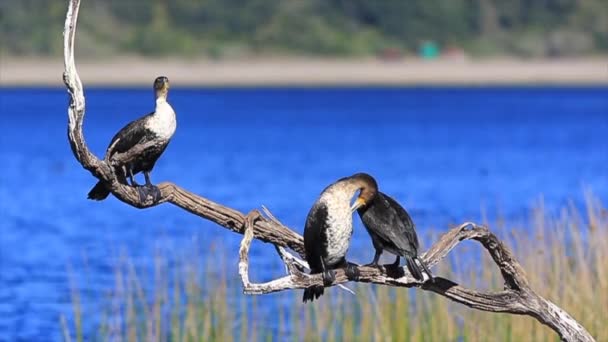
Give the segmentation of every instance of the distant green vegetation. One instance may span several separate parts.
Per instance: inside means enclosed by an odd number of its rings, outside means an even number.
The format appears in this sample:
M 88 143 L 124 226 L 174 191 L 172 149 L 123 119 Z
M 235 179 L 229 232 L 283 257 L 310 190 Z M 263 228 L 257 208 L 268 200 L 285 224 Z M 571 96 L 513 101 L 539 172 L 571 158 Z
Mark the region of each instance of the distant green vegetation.
M 557 334 L 530 317 L 477 311 L 452 302 L 438 295 L 417 289 L 393 288 L 363 284 L 349 284 L 356 292 L 355 297 L 335 287 L 328 290 L 320 300 L 310 304 L 301 304 L 301 290 L 256 297 L 243 296 L 235 264 L 220 261 L 216 258 L 205 260 L 197 251 L 203 242 L 197 241 L 192 252 L 188 252 L 179 263 L 169 263 L 163 255 L 155 257 L 154 276 L 134 267 L 127 257 L 115 268 L 115 287 L 107 296 L 106 309 L 96 317 L 86 310 L 87 303 L 82 303 L 78 291 L 72 291 L 73 313 L 61 317 L 65 340 L 134 341 L 229 341 L 238 340 L 373 341 L 559 341 Z M 491 227 L 514 252 L 524 268 L 533 289 L 565 310 L 587 329 L 599 341 L 608 341 L 605 319 L 608 315 L 608 220 L 607 210 L 590 196 L 584 215 L 571 207 L 563 209 L 559 215 L 551 216 L 539 208 L 525 225 L 508 228 L 498 222 Z M 454 280 L 465 286 L 478 289 L 501 290 L 504 285 L 499 270 L 485 251 L 475 242 L 465 242 L 453 251 L 450 258 L 443 261 L 433 270 L 434 274 Z M 93 331 L 85 331 L 85 326 L 93 326 L 92 322 L 100 322 Z M 214 249 L 211 253 L 218 255 L 237 251 L 218 251 Z M 278 266 L 276 276 L 284 276 L 284 269 Z M 206 244 L 203 248 L 217 248 Z
M 512 55 L 526 57 L 574 56 L 608 52 L 608 1 L 600 0 L 331 0 L 83 0 L 79 22 L 79 54 L 84 57 L 106 57 L 111 55 L 188 56 L 219 58 L 295 54 L 330 56 L 366 56 L 384 54 L 389 51 L 394 54 L 415 54 L 423 41 L 432 40 L 444 48 L 454 48 L 475 55 Z M 17 55 L 52 56 L 61 54 L 61 34 L 67 1 L 50 0 L 17 0 L 0 2 L 0 55 Z

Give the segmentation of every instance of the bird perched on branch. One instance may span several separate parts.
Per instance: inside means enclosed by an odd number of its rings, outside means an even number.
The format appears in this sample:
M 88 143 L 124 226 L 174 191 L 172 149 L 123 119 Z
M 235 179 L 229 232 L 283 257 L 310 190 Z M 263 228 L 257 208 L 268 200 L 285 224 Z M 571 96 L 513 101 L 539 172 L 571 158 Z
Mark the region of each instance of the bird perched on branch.
M 112 157 L 118 153 L 127 156 L 127 160 L 122 160 L 117 164 L 113 164 L 114 170 L 118 178 L 123 184 L 127 184 L 128 177 L 131 186 L 137 187 L 142 201 L 150 194 L 156 201 L 160 195 L 159 189 L 150 182 L 150 173 L 156 162 L 168 145 L 176 129 L 176 116 L 174 110 L 167 101 L 169 86 L 169 81 L 167 77 L 161 76 L 156 78 L 153 85 L 156 101 L 155 111 L 132 122 L 121 129 L 112 139 L 106 153 L 106 159 L 112 161 Z M 107 184 L 100 180 L 88 194 L 88 199 L 103 200 L 109 195 L 110 191 Z M 141 186 L 135 182 L 134 175 L 143 171 L 145 179 L 145 185 Z
M 349 279 L 356 279 L 358 275 L 356 265 L 347 262 L 345 256 L 349 246 L 352 233 L 352 215 L 357 208 L 364 205 L 374 197 L 377 187 L 375 180 L 370 175 L 359 173 L 348 177 L 340 179 L 323 190 L 319 197 L 312 207 L 307 217 L 304 233 L 304 242 L 306 259 L 310 267 L 311 274 L 322 273 L 324 286 L 313 286 L 304 290 L 303 302 L 312 301 L 323 294 L 325 286 L 329 286 L 335 279 L 334 269 L 346 267 L 346 274 Z M 351 200 L 359 190 L 360 192 L 357 199 L 351 206 Z
M 383 250 L 385 250 L 397 256 L 394 265 L 397 268 L 400 264 L 400 256 L 404 257 L 409 271 L 417 280 L 424 281 L 423 271 L 427 274 L 428 278 L 432 280 L 432 275 L 425 264 L 418 257 L 419 243 L 414 224 L 411 218 L 404 208 L 391 197 L 379 191 L 374 198 L 365 205 L 358 208 L 358 213 L 365 227 L 372 239 L 373 245 L 375 249 L 375 255 L 373 261 L 368 266 L 378 266 L 378 262 Z

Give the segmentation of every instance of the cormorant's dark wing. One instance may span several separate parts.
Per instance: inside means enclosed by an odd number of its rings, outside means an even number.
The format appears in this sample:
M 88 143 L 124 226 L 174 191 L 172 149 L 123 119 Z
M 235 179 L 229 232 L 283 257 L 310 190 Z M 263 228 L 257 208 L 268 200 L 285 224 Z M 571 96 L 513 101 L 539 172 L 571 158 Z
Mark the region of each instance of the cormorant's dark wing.
M 304 242 L 306 258 L 312 274 L 319 273 L 323 271 L 321 258 L 326 257 L 327 243 L 327 235 L 326 237 L 328 211 L 326 205 L 316 202 L 311 209 L 307 217 L 304 232 Z M 324 292 L 324 287 L 316 285 L 304 290 L 303 297 L 303 302 L 312 301 L 319 298 Z
M 388 195 L 383 194 L 384 197 L 388 202 L 393 209 L 397 214 L 399 218 L 401 223 L 399 227 L 403 236 L 406 237 L 406 241 L 398 240 L 405 244 L 407 240 L 408 245 L 414 248 L 414 253 L 418 254 L 417 253 L 419 247 L 419 243 L 417 235 L 415 229 L 415 225 L 412 220 L 410 216 L 407 212 L 401 205 Z
M 307 217 L 304 232 L 304 244 L 307 262 L 308 262 L 312 273 L 317 273 L 322 271 L 321 258 L 325 256 L 327 247 L 327 238 L 326 234 L 327 228 L 327 221 L 328 211 L 326 205 L 317 202 L 312 207 Z
M 131 122 L 121 129 L 112 139 L 108 147 L 108 151 L 106 153 L 112 155 L 117 152 L 121 153 L 127 151 L 131 148 L 145 139 L 147 131 L 146 132 L 145 122 L 152 113 Z
M 385 246 L 390 246 L 403 252 L 411 254 L 413 256 L 417 255 L 418 245 L 418 241 L 413 221 L 404 208 L 388 195 L 378 192 L 375 199 L 364 210 L 359 212 L 361 218 L 366 228 Z

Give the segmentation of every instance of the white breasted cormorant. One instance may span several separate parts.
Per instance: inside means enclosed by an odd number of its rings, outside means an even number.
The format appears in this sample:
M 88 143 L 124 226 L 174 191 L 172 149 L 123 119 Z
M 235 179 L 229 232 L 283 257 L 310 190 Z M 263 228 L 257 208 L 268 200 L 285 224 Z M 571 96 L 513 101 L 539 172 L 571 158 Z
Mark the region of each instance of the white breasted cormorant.
M 366 203 L 374 197 L 377 188 L 375 180 L 370 175 L 359 173 L 352 176 L 341 179 L 325 188 L 318 199 L 312 207 L 307 217 L 304 233 L 304 242 L 306 258 L 311 270 L 311 274 L 322 273 L 325 286 L 329 286 L 335 279 L 334 269 L 346 267 L 346 272 L 349 279 L 356 279 L 357 273 L 355 265 L 347 262 L 345 257 L 353 230 L 352 225 L 352 215 L 355 210 Z M 322 295 L 324 291 L 324 286 L 313 286 L 304 290 L 303 301 L 312 301 Z M 351 201 L 353 197 L 359 189 L 361 194 L 351 207 Z
M 106 154 L 110 159 L 116 153 L 123 153 L 128 152 L 138 145 L 149 144 L 147 148 L 123 164 L 114 166 L 116 174 L 121 182 L 128 184 L 126 180 L 128 176 L 132 186 L 137 186 L 141 197 L 145 199 L 149 192 L 156 199 L 159 195 L 159 190 L 151 184 L 149 173 L 169 143 L 176 129 L 176 118 L 174 110 L 167 101 L 169 86 L 169 81 L 167 77 L 162 76 L 155 79 L 153 87 L 155 92 L 156 102 L 155 111 L 132 122 L 121 129 L 113 138 L 110 143 Z M 109 195 L 110 191 L 104 182 L 99 181 L 88 194 L 88 199 L 103 200 Z M 134 181 L 133 175 L 143 171 L 145 178 L 146 185 L 141 187 Z
M 375 197 L 368 203 L 357 210 L 362 221 L 372 239 L 373 245 L 375 249 L 375 256 L 370 266 L 378 266 L 378 261 L 384 249 L 385 250 L 397 256 L 394 266 L 398 267 L 400 263 L 400 255 L 406 259 L 406 264 L 410 272 L 417 280 L 424 281 L 423 271 L 427 273 L 429 279 L 432 279 L 432 275 L 426 266 L 417 256 L 419 245 L 418 239 L 412 219 L 402 206 L 397 203 L 393 198 L 379 191 L 378 191 Z

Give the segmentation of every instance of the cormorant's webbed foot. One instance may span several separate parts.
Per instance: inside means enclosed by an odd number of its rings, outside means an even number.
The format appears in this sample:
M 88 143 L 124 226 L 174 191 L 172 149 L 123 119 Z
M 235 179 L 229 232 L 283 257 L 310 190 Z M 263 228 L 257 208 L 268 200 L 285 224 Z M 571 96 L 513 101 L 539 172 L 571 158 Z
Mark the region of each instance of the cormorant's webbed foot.
M 159 201 L 161 197 L 161 193 L 158 187 L 153 185 L 151 182 L 150 177 L 149 171 L 144 171 L 145 183 L 145 185 L 140 187 L 140 198 L 143 202 L 148 197 L 146 196 L 151 196 L 154 203 Z M 142 200 L 142 193 L 145 194 L 145 198 L 144 196 Z M 143 191 L 141 190 L 143 187 Z
M 158 202 L 159 201 L 161 197 L 161 193 L 159 188 L 157 186 L 153 185 L 149 184 L 151 185 L 145 185 L 150 189 L 149 192 L 152 197 L 154 202 Z
M 148 195 L 147 190 L 145 187 L 141 186 L 137 186 L 136 188 L 139 194 L 140 200 L 141 203 L 146 202 Z
M 324 286 L 330 286 L 335 280 L 335 271 L 331 269 L 327 269 L 322 272 Z
M 358 265 L 353 263 L 348 262 L 346 266 L 345 273 L 347 277 L 349 280 L 358 281 L 360 276 L 360 273 L 358 269 Z
M 140 201 L 145 203 L 149 195 L 152 199 L 154 203 L 159 201 L 161 197 L 161 193 L 159 188 L 158 187 L 151 184 L 146 184 L 148 185 L 141 186 L 137 186 L 137 189 L 140 197 Z

